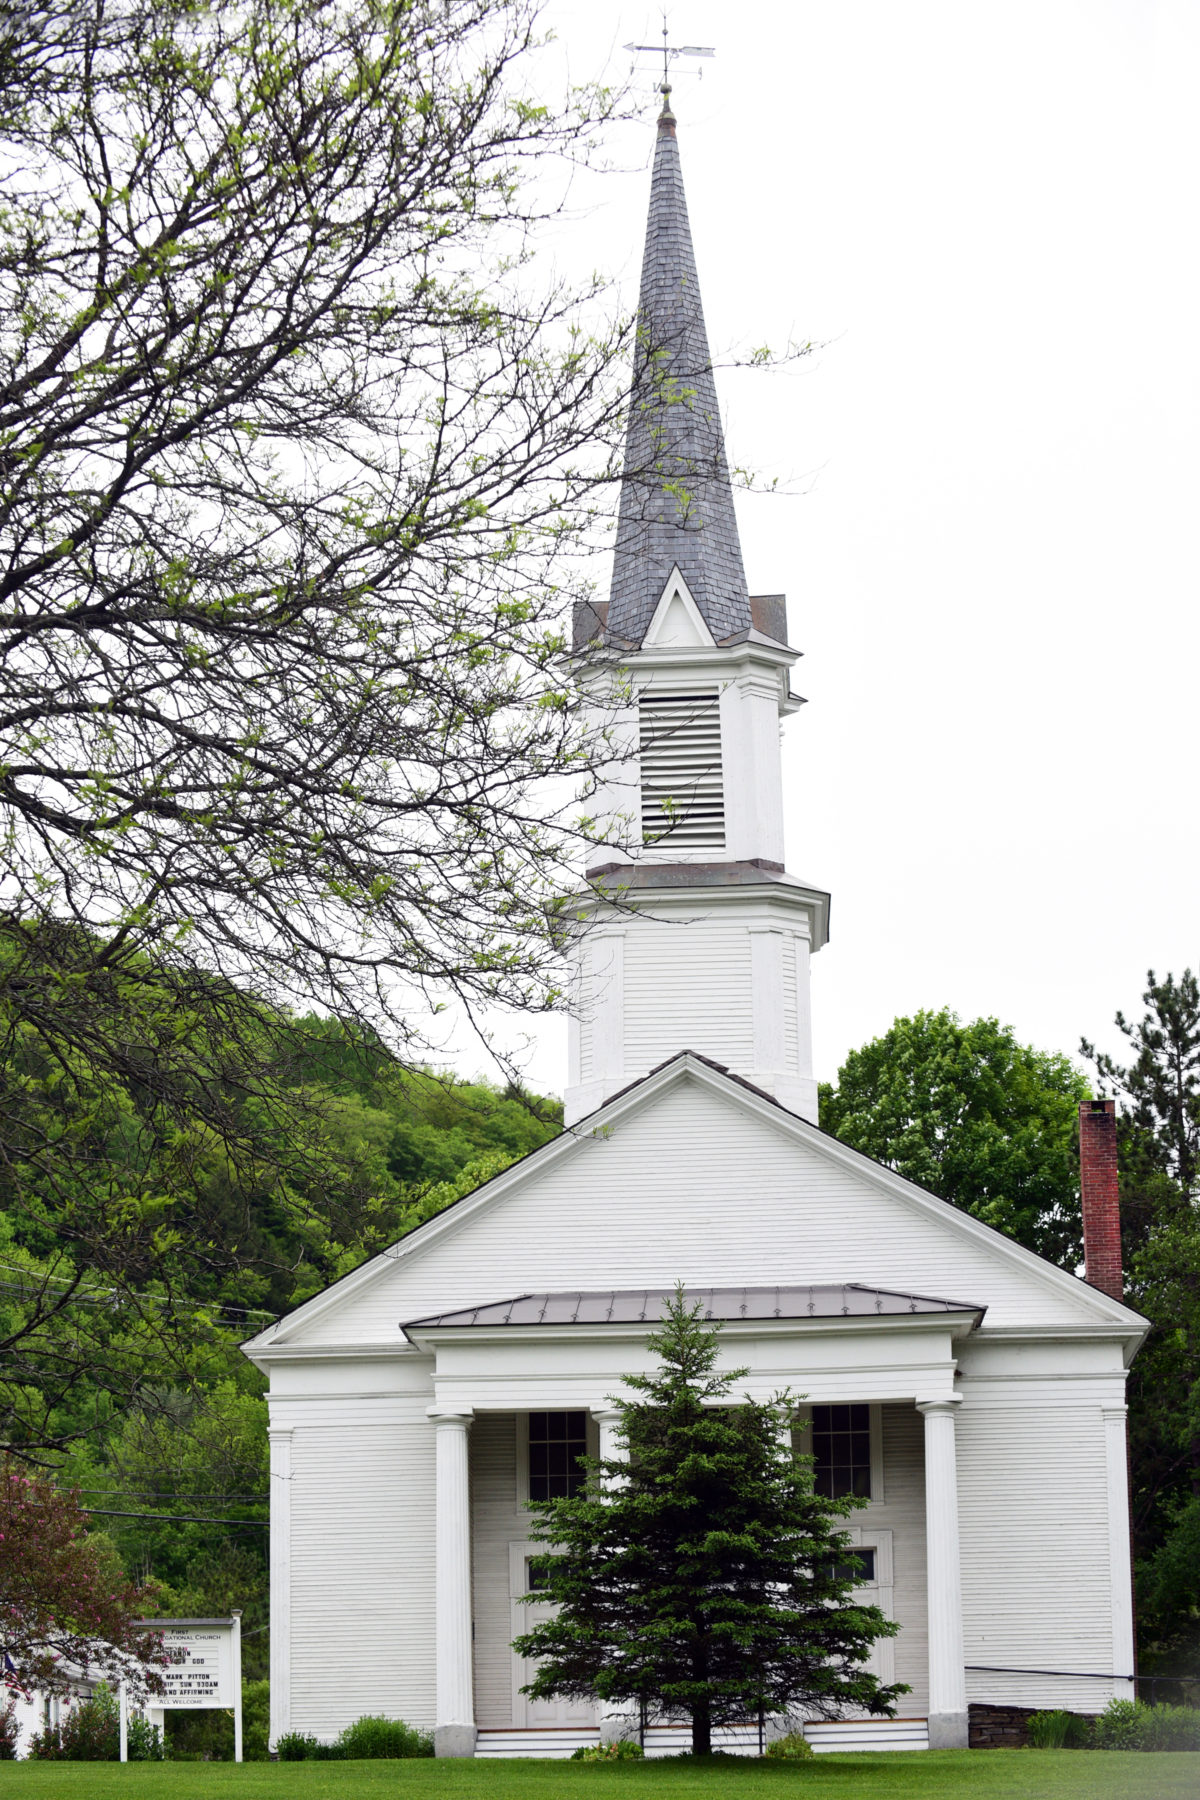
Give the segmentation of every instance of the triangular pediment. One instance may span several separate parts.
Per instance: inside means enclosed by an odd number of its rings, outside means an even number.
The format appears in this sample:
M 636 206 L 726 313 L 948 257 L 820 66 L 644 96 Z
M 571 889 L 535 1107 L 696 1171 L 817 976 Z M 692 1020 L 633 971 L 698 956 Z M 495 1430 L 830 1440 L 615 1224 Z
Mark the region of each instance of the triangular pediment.
M 672 569 L 644 638 L 642 648 L 714 648 L 715 641 L 683 576 L 677 566 Z
M 704 1059 L 684 1052 L 566 1132 L 305 1304 L 246 1347 L 266 1359 L 281 1346 L 311 1354 L 401 1344 L 401 1322 L 541 1291 L 689 1285 L 842 1282 L 935 1296 L 986 1309 L 985 1325 L 1006 1330 L 1099 1330 L 1127 1336 L 1140 1322 L 1135 1313 L 819 1130 Z

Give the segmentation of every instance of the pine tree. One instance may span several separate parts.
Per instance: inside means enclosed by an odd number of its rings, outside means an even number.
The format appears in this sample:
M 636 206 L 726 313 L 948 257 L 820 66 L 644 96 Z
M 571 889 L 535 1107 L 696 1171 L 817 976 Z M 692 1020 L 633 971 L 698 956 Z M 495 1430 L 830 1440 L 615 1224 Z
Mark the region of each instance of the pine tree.
M 795 1405 L 787 1393 L 768 1403 L 731 1399 L 732 1388 L 748 1371 L 717 1371 L 718 1336 L 678 1287 L 650 1344 L 661 1360 L 659 1372 L 626 1377 L 640 1398 L 619 1405 L 628 1460 L 588 1460 L 589 1486 L 572 1498 L 535 1504 L 534 1538 L 549 1548 L 537 1563 L 543 1584 L 530 1599 L 557 1603 L 557 1614 L 515 1640 L 517 1654 L 541 1660 L 527 1692 L 536 1697 L 588 1697 L 640 1707 L 644 1717 L 691 1717 L 693 1753 L 710 1753 L 714 1727 L 761 1716 L 835 1716 L 848 1705 L 888 1715 L 903 1686 L 882 1684 L 862 1667 L 875 1640 L 897 1630 L 876 1607 L 856 1604 L 850 1594 L 860 1568 L 840 1517 L 859 1501 L 821 1497 L 813 1489 L 810 1458 L 793 1455 L 788 1427 Z

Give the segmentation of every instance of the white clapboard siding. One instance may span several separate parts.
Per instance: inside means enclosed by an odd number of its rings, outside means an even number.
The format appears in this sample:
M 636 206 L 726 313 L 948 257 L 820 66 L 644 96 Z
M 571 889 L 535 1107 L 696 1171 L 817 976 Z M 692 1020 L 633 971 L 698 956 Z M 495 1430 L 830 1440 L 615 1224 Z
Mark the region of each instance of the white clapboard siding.
M 511 1729 L 481 1728 L 476 1749 L 476 1757 L 505 1758 L 570 1758 L 576 1749 L 599 1744 L 599 1728 L 515 1728 Z
M 956 1423 L 966 1662 L 967 1666 L 1093 1672 L 1111 1669 L 1112 1637 L 1103 1415 L 1097 1405 L 1030 1404 L 1019 1394 L 1011 1405 L 974 1404 L 970 1395 Z M 1066 1678 L 969 1673 L 967 1694 L 974 1700 L 1100 1711 L 1108 1701 L 1107 1683 Z
M 665 856 L 673 849 L 723 849 L 725 840 L 723 774 L 719 691 L 714 687 L 685 693 L 643 692 L 639 698 L 639 748 L 643 842 L 656 845 Z
M 872 1528 L 890 1530 L 893 1535 L 893 1615 L 901 1627 L 894 1648 L 896 1681 L 908 1684 L 912 1691 L 901 1699 L 902 1712 L 924 1715 L 927 1709 L 928 1650 L 925 1536 L 924 1419 L 912 1405 L 885 1405 L 881 1408 L 883 1444 L 883 1500 L 872 1499 L 866 1508 L 849 1516 L 847 1523 L 862 1530 L 866 1538 Z
M 291 1469 L 291 1728 L 329 1740 L 362 1714 L 382 1714 L 428 1728 L 434 1721 L 433 1643 L 434 1621 L 434 1434 L 424 1414 L 405 1417 L 393 1402 L 347 1401 L 337 1421 L 293 1426 Z
M 804 1733 L 816 1754 L 832 1753 L 887 1752 L 928 1749 L 927 1720 L 923 1717 L 823 1722 L 813 1722 L 805 1726 Z
M 714 921 L 700 917 L 674 920 L 643 918 L 626 934 L 624 964 L 625 1072 L 630 1079 L 646 1072 L 685 1046 L 733 1068 L 754 1068 L 750 938 L 743 920 Z
M 1078 1297 L 962 1229 L 953 1207 L 920 1209 L 825 1155 L 821 1140 L 804 1142 L 710 1086 L 684 1078 L 598 1135 L 575 1140 L 568 1153 L 543 1169 L 535 1157 L 522 1181 L 470 1217 L 467 1227 L 437 1234 L 415 1254 L 377 1264 L 381 1274 L 290 1332 L 294 1343 L 397 1342 L 400 1321 L 531 1292 L 689 1283 L 854 1282 L 988 1306 L 988 1326 L 1093 1322 L 1096 1311 L 1081 1283 Z
M 481 1728 L 513 1728 L 513 1670 L 509 1550 L 510 1542 L 528 1537 L 532 1517 L 518 1501 L 516 1417 L 511 1413 L 483 1414 L 477 1416 L 470 1433 L 476 1718 Z

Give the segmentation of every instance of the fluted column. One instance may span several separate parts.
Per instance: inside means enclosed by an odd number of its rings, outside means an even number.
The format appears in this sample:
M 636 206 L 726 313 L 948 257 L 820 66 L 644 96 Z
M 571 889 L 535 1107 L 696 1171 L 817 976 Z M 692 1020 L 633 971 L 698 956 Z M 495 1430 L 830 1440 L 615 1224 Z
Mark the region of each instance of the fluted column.
M 436 1492 L 435 1583 L 436 1605 L 436 1703 L 435 1754 L 440 1757 L 469 1757 L 475 1754 L 476 1736 L 473 1702 L 472 1637 L 468 1432 L 473 1415 L 470 1410 L 432 1407 L 427 1410 L 435 1425 Z
M 602 1702 L 600 1708 L 600 1736 L 603 1743 L 615 1742 L 634 1737 L 637 1732 L 637 1717 L 629 1700 Z M 599 1428 L 599 1457 L 603 1460 L 627 1460 L 629 1447 L 617 1437 L 623 1415 L 615 1408 L 593 1409 L 592 1415 Z M 605 1486 L 611 1489 L 622 1481 L 623 1477 L 605 1477 Z
M 917 1404 L 925 1419 L 926 1540 L 929 1660 L 928 1740 L 931 1748 L 967 1748 L 968 1722 L 965 1679 L 956 1459 L 955 1413 L 961 1397 L 953 1396 Z
M 618 1437 L 622 1419 L 622 1413 L 616 1408 L 593 1409 L 592 1416 L 597 1422 L 599 1434 L 599 1446 L 598 1453 L 601 1460 L 627 1460 L 627 1447 Z

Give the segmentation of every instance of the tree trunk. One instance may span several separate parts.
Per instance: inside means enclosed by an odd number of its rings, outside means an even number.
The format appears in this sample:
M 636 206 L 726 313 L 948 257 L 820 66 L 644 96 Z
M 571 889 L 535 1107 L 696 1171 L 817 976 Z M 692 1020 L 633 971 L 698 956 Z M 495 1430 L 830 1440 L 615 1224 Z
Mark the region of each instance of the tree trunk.
M 692 1754 L 697 1755 L 707 1755 L 711 1753 L 711 1711 L 709 1701 L 695 1703 L 692 1713 Z

